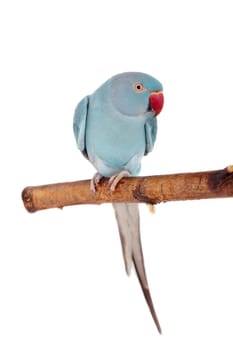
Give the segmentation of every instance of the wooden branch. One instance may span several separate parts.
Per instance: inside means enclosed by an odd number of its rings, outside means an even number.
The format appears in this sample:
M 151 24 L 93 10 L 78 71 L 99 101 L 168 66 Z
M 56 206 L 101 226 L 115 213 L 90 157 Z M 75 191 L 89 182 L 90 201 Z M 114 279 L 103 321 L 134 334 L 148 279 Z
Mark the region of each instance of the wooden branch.
M 141 177 L 131 177 L 122 179 L 113 193 L 109 192 L 108 178 L 106 178 L 99 184 L 95 193 L 90 191 L 90 180 L 52 184 L 40 186 L 26 187 L 22 193 L 22 198 L 26 209 L 31 213 L 39 210 L 53 208 L 62 208 L 66 206 L 81 204 L 97 204 L 115 202 L 141 202 L 153 204 L 170 201 L 233 197 L 233 166 L 229 166 L 222 170 L 164 175 Z

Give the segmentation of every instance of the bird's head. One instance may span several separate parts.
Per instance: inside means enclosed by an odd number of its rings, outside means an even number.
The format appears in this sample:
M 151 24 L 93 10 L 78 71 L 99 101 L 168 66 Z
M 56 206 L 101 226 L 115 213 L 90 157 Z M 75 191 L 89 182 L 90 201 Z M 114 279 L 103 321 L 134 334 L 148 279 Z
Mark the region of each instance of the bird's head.
M 115 76 L 111 78 L 110 82 L 111 96 L 112 102 L 115 108 L 121 113 L 125 115 L 130 116 L 153 115 L 157 116 L 161 111 L 163 107 L 164 102 L 163 89 L 162 84 L 156 79 L 149 75 L 143 73 L 135 72 L 127 72 Z

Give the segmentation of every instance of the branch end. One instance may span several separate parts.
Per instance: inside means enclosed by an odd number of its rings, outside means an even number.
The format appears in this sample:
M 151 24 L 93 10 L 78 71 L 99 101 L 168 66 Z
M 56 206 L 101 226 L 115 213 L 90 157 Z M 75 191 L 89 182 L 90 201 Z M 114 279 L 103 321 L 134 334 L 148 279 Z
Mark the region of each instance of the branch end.
M 34 207 L 33 200 L 33 192 L 31 187 L 26 187 L 22 192 L 21 196 L 25 207 L 28 212 L 33 213 L 37 211 L 38 210 Z
M 233 173 L 233 165 L 229 165 L 227 168 L 228 173 Z

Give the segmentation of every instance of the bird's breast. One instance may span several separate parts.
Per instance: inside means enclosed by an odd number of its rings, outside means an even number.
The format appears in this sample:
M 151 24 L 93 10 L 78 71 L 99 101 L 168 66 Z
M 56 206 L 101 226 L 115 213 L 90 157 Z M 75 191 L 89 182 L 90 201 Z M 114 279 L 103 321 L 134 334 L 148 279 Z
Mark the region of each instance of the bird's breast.
M 113 116 L 103 115 L 94 118 L 92 115 L 88 119 L 86 133 L 86 140 L 87 150 L 91 163 L 97 157 L 103 160 L 109 167 L 121 169 L 134 157 L 137 159 L 139 164 L 134 164 L 138 166 L 140 165 L 140 161 L 145 152 L 145 133 L 144 124 L 136 122 L 129 117 L 123 118 L 119 118 Z

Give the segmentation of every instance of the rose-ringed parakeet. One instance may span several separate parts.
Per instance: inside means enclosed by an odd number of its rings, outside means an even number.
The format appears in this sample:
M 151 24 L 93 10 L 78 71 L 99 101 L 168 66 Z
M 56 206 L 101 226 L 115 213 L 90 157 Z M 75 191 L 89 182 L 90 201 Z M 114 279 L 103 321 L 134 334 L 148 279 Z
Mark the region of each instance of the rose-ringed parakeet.
M 73 121 L 74 134 L 78 148 L 93 165 L 97 171 L 91 182 L 91 191 L 95 191 L 102 177 L 109 177 L 109 190 L 113 192 L 122 177 L 139 175 L 142 157 L 153 149 L 157 131 L 157 116 L 162 109 L 164 100 L 162 84 L 156 79 L 149 75 L 137 72 L 127 72 L 111 77 L 92 94 L 82 99 L 76 108 Z M 161 328 L 153 304 L 148 285 L 145 269 L 140 237 L 139 211 L 138 204 L 130 203 L 114 203 L 113 205 L 118 225 L 121 241 L 126 272 L 129 276 L 133 264 L 135 268 L 142 290 L 157 328 L 161 334 Z

